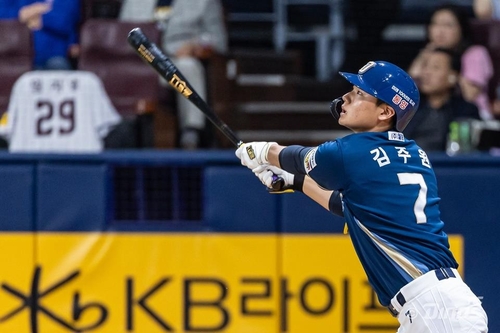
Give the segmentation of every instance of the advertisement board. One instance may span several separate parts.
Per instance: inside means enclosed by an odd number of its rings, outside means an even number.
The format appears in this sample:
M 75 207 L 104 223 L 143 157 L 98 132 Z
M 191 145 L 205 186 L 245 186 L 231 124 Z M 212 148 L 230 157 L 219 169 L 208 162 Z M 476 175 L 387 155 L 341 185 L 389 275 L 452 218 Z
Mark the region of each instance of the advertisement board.
M 0 259 L 2 263 L 0 274 L 0 332 L 36 333 L 91 332 L 105 333 L 128 332 L 141 333 L 174 332 L 280 333 L 327 332 L 395 332 L 398 322 L 380 305 L 367 280 L 348 237 L 343 235 L 180 233 L 108 233 L 76 233 L 0 234 Z M 461 236 L 450 236 L 451 248 L 459 262 L 463 262 L 463 242 Z

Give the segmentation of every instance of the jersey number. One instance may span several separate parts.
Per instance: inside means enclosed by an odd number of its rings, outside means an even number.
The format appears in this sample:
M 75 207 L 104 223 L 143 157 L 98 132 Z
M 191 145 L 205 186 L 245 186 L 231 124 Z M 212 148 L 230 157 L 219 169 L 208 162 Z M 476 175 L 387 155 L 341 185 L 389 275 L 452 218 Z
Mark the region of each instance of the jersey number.
M 57 111 L 57 117 L 61 118 L 60 126 L 58 130 L 59 134 L 68 134 L 72 132 L 75 128 L 75 105 L 74 100 L 64 100 L 56 107 Z M 37 110 L 39 110 L 41 115 L 36 122 L 36 129 L 37 135 L 42 136 L 50 135 L 53 130 L 53 126 L 47 123 L 54 118 L 54 105 L 51 101 L 41 100 L 37 102 Z M 67 124 L 63 126 L 63 120 Z
M 414 205 L 414 212 L 416 219 L 417 223 L 427 223 L 427 218 L 424 211 L 427 200 L 427 186 L 423 177 L 422 174 L 416 173 L 397 173 L 399 179 L 400 185 L 419 185 L 420 187 L 418 195 Z

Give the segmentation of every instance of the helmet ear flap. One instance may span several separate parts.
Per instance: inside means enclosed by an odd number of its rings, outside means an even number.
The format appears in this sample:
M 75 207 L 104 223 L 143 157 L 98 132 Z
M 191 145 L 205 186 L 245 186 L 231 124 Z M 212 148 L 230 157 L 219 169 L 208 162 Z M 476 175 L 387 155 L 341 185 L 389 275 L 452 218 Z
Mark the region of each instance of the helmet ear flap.
M 340 114 L 342 111 L 342 107 L 343 101 L 341 97 L 340 97 L 333 100 L 330 105 L 330 111 L 333 117 L 337 120 L 340 118 Z

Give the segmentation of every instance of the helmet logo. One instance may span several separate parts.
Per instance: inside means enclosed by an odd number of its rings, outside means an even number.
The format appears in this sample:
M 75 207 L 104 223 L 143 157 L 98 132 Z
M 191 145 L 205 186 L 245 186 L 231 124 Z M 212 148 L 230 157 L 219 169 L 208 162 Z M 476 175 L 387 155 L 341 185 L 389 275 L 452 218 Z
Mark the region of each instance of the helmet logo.
M 359 74 L 363 74 L 365 73 L 370 69 L 376 66 L 376 63 L 374 61 L 370 61 L 362 67 L 358 72 Z
M 392 99 L 392 102 L 396 105 L 402 110 L 404 110 L 409 106 L 407 105 L 411 104 L 411 106 L 415 106 L 415 102 L 407 95 L 397 87 L 393 85 L 392 90 L 396 93 Z
M 407 103 L 402 97 L 397 94 L 392 98 L 392 102 L 396 105 L 399 106 L 401 110 L 405 110 L 408 105 L 408 101 Z

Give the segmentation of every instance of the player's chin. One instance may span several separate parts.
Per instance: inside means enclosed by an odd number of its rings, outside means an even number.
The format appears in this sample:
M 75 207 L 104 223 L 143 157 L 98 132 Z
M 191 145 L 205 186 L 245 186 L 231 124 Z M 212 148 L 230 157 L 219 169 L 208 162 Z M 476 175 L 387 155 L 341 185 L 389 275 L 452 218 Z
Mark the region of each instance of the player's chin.
M 344 117 L 340 117 L 338 121 L 338 124 L 348 129 L 353 130 L 353 129 L 349 122 L 345 117 L 344 115 Z
M 343 126 L 346 126 L 348 122 L 346 118 L 345 114 L 341 113 L 338 120 L 338 123 Z

